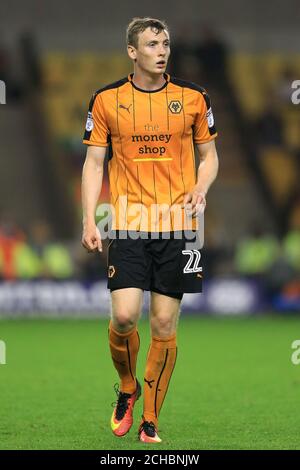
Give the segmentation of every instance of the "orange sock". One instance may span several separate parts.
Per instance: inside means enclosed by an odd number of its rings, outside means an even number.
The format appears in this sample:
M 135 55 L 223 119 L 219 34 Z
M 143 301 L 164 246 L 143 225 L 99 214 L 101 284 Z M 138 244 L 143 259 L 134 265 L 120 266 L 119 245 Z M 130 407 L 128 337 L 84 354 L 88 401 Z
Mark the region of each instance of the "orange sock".
M 174 335 L 168 338 L 164 338 L 152 337 L 152 340 L 148 354 L 144 382 L 144 409 L 143 416 L 146 421 L 152 421 L 157 427 L 158 421 L 158 417 L 165 397 L 175 364 L 177 355 L 176 338 L 176 333 Z
M 138 332 L 136 327 L 126 333 L 120 333 L 115 330 L 110 321 L 109 328 L 109 343 L 113 362 L 121 380 L 120 391 L 127 393 L 134 393 L 136 389 L 136 365 L 140 342 Z

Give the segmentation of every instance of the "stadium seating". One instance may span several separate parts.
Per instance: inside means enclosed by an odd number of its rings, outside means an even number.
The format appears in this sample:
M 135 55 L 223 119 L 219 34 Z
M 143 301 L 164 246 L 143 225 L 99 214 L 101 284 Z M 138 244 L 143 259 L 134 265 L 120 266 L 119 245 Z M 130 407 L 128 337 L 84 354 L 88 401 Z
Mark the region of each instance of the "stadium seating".
M 291 211 L 289 205 L 296 188 L 299 177 L 299 165 L 297 160 L 300 152 L 300 108 L 291 101 L 293 91 L 292 82 L 300 77 L 300 56 L 295 54 L 288 55 L 272 54 L 256 54 L 236 53 L 231 56 L 229 72 L 231 81 L 234 87 L 242 112 L 258 133 L 264 122 L 264 115 L 266 118 L 271 114 L 281 134 L 276 136 L 276 131 L 274 127 L 273 135 L 269 136 L 274 142 L 267 142 L 267 135 L 265 140 L 263 131 L 257 138 L 257 161 L 263 173 L 265 184 L 271 193 L 274 204 L 281 211 Z M 272 124 L 269 124 L 268 132 L 272 134 Z M 251 136 L 256 138 L 255 133 Z
M 71 154 L 71 158 L 58 158 L 60 166 L 64 164 L 66 173 L 71 176 L 69 183 L 69 189 L 72 193 L 74 202 L 78 210 L 78 214 L 81 214 L 80 197 L 78 196 L 81 174 L 75 162 L 72 165 L 72 155 L 75 154 L 84 156 L 84 150 L 81 144 L 89 102 L 94 91 L 130 73 L 130 63 L 124 54 L 116 53 L 109 54 L 81 53 L 69 55 L 53 52 L 44 56 L 42 65 L 44 89 L 44 108 L 47 119 L 49 132 L 56 147 L 56 154 L 66 151 Z M 108 194 L 106 190 L 100 199 L 108 200 Z M 104 189 L 108 186 L 104 184 Z
M 278 205 L 283 207 L 287 201 L 291 193 L 295 188 L 298 183 L 297 172 L 297 164 L 293 154 L 280 148 L 272 147 L 261 149 L 260 162 L 266 181 L 275 201 Z

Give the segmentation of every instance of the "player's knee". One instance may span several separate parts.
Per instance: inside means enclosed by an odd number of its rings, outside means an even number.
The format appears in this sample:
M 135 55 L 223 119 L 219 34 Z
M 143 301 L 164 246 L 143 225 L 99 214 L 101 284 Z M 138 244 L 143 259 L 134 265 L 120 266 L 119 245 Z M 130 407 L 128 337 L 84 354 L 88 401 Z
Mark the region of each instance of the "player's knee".
M 117 329 L 124 331 L 128 331 L 134 327 L 136 323 L 136 319 L 134 315 L 133 315 L 127 310 L 117 310 L 119 311 L 113 313 L 113 322 Z
M 173 333 L 175 327 L 174 322 L 174 318 L 169 316 L 164 316 L 156 315 L 156 316 L 152 318 L 152 328 L 156 334 L 156 335 L 161 336 L 169 335 Z

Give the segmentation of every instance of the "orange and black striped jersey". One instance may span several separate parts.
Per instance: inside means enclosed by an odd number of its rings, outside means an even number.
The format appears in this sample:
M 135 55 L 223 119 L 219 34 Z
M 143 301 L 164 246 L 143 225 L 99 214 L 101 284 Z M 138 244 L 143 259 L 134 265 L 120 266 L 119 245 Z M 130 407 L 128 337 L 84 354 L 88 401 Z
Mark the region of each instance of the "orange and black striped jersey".
M 141 90 L 132 81 L 133 73 L 129 76 L 96 92 L 90 102 L 83 143 L 89 145 L 110 147 L 108 168 L 110 185 L 111 201 L 115 211 L 115 217 L 113 228 L 121 230 L 161 231 L 178 230 L 185 228 L 182 219 L 182 206 L 184 195 L 192 189 L 196 181 L 194 144 L 209 142 L 217 136 L 209 97 L 205 90 L 194 83 L 177 79 L 164 74 L 166 82 L 160 89 L 152 91 Z M 163 219 L 168 210 L 170 215 L 170 227 L 164 226 Z M 174 207 L 180 207 L 180 217 L 173 212 Z M 155 211 L 149 211 L 152 206 Z

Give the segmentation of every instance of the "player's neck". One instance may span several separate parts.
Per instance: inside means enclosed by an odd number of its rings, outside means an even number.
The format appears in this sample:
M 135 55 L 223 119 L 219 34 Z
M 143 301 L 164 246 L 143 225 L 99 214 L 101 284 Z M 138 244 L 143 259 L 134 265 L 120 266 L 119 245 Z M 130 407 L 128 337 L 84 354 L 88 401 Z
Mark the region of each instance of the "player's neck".
M 133 83 L 139 88 L 143 90 L 153 91 L 160 88 L 166 83 L 166 79 L 164 78 L 164 74 L 154 75 L 146 74 L 143 72 L 134 69 L 134 73 L 132 79 Z

